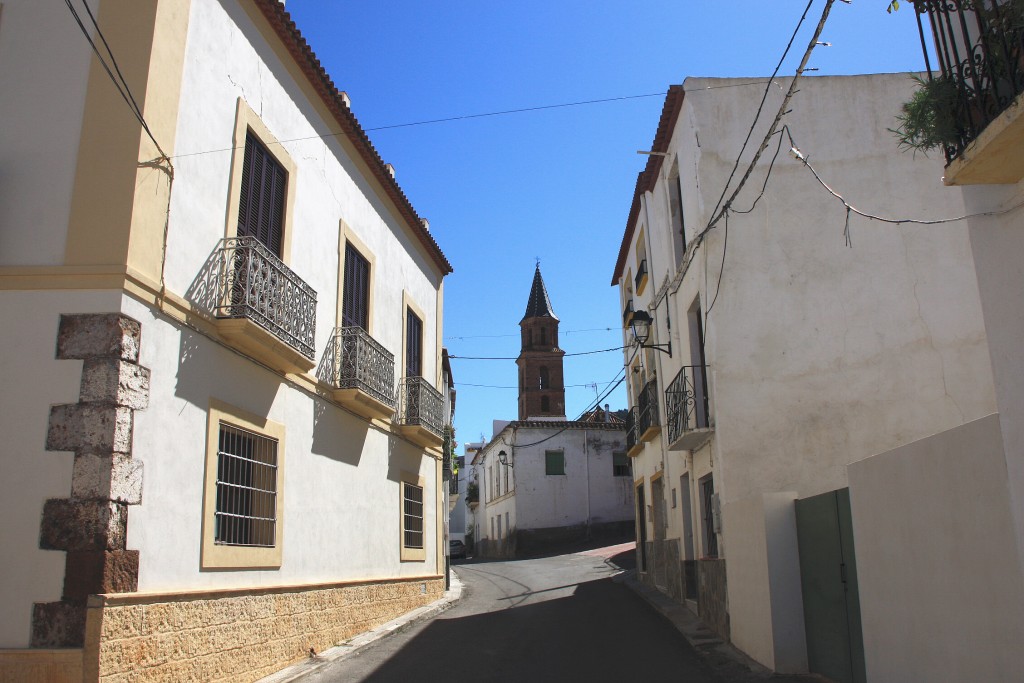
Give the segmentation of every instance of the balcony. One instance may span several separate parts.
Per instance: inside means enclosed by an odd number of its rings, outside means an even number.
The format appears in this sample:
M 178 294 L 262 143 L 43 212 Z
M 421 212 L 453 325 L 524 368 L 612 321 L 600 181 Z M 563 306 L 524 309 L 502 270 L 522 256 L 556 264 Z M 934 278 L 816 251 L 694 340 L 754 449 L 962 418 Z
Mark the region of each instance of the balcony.
M 394 356 L 375 340 L 362 327 L 345 327 L 336 329 L 332 337 L 328 351 L 330 355 L 328 361 L 333 369 L 330 381 L 334 388 L 333 397 L 351 410 L 366 418 L 390 419 L 395 409 L 395 383 Z
M 929 75 L 928 84 L 935 94 L 932 110 L 936 128 L 946 129 L 944 149 L 948 163 L 944 182 L 956 185 L 1014 183 L 1024 177 L 1024 110 L 1020 105 L 1024 91 L 1024 0 L 915 0 L 914 5 Z M 923 13 L 928 13 L 940 74 L 933 74 L 926 46 L 928 41 L 922 18 Z
M 650 380 L 641 390 L 638 399 L 637 422 L 637 432 L 640 441 L 645 442 L 653 440 L 661 431 L 661 423 L 659 417 L 657 378 Z
M 638 296 L 642 294 L 648 280 L 648 269 L 647 260 L 643 258 L 638 267 L 634 280 L 636 296 Z
M 479 488 L 477 482 L 471 482 L 467 485 L 466 498 L 466 502 L 469 507 L 474 510 L 479 506 Z
M 215 311 L 218 331 L 238 348 L 279 371 L 298 373 L 308 372 L 314 365 L 314 340 L 316 305 L 316 292 L 261 243 L 253 237 L 223 239 L 212 259 L 215 268 L 217 293 Z
M 628 457 L 636 457 L 643 449 L 644 444 L 638 437 L 638 422 L 637 417 L 638 409 L 634 406 L 629 409 L 626 416 L 626 445 Z
M 413 443 L 423 447 L 440 447 L 443 442 L 443 396 L 422 377 L 406 377 L 401 380 L 399 390 L 399 417 L 398 421 L 400 432 Z
M 631 298 L 626 304 L 623 313 L 623 326 L 628 327 L 632 319 L 634 312 L 634 306 L 633 301 Z
M 713 434 L 709 416 L 705 366 L 684 366 L 666 389 L 667 434 L 670 450 L 693 450 L 703 445 Z

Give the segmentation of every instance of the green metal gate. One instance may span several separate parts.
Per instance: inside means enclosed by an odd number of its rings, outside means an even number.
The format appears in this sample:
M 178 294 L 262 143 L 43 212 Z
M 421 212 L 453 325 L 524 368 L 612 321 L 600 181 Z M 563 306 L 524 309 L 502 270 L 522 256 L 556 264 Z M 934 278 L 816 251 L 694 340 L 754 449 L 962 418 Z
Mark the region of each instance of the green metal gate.
M 849 492 L 846 488 L 796 501 L 796 515 L 809 670 L 839 683 L 865 683 L 866 676 Z

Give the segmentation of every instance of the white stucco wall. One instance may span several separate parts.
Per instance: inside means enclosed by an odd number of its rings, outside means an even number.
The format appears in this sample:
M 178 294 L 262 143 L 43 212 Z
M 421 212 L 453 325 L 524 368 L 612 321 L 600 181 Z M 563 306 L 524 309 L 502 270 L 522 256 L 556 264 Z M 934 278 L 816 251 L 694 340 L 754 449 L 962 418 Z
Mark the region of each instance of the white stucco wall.
M 6 93 L 0 100 L 0 157 L 3 168 L 3 181 L 0 185 L 0 266 L 23 265 L 55 265 L 63 262 L 65 244 L 91 53 L 90 47 L 64 3 L 29 0 L 4 0 L 0 20 L 0 92 Z M 88 0 L 95 15 L 100 0 Z M 85 11 L 79 4 L 78 11 L 85 17 Z
M 1015 536 L 999 416 L 992 415 L 856 463 L 848 469 L 868 680 L 880 683 L 911 681 L 1017 681 L 1024 666 L 1024 611 L 1024 577 L 1012 548 Z
M 316 350 L 319 358 L 337 321 L 340 223 L 344 222 L 373 257 L 370 333 L 396 357 L 396 367 L 401 367 L 404 344 L 403 290 L 423 313 L 424 339 L 423 375 L 436 385 L 439 380 L 439 356 L 433 351 L 438 332 L 438 291 L 440 276 L 402 220 L 389 207 L 365 177 L 366 173 L 350 145 L 339 136 L 315 137 L 335 133 L 338 124 L 323 120 L 307 99 L 308 91 L 296 82 L 246 14 L 233 0 L 192 0 L 176 142 L 178 152 L 168 245 L 166 277 L 170 290 L 186 293 L 226 230 L 225 216 L 230 188 L 231 151 L 193 154 L 232 148 L 238 97 L 244 100 L 281 144 L 281 148 L 296 163 L 294 206 L 290 207 L 293 234 L 288 265 L 317 292 Z
M 1024 336 L 1024 317 L 1021 313 L 1021 300 L 1016 294 L 1024 289 L 1024 275 L 1017 257 L 1024 249 L 1024 213 L 1016 211 L 1005 215 L 973 218 L 969 223 L 970 236 L 995 383 L 1005 454 L 1011 508 L 1014 519 L 1017 552 L 1020 564 L 1024 568 L 1024 357 L 1021 353 L 1020 341 Z M 1024 181 L 1015 185 L 963 187 L 962 192 L 969 212 L 978 213 L 1010 208 L 1024 200 Z M 958 192 L 953 188 L 947 188 L 948 192 Z
M 0 648 L 28 647 L 33 602 L 60 601 L 64 575 L 65 552 L 39 550 L 40 520 L 45 500 L 66 497 L 70 494 L 73 454 L 45 450 L 50 406 L 76 403 L 79 399 L 82 361 L 54 359 L 60 315 L 66 313 L 118 311 L 120 296 L 115 292 L 89 291 L 0 291 L 0 316 L 9 323 L 0 328 L 0 375 L 3 379 L 3 408 L 0 412 L 0 427 L 5 439 L 0 455 L 0 513 L 5 521 L 0 527 L 0 547 L 5 548 L 0 592 L 5 618 L 0 619 Z

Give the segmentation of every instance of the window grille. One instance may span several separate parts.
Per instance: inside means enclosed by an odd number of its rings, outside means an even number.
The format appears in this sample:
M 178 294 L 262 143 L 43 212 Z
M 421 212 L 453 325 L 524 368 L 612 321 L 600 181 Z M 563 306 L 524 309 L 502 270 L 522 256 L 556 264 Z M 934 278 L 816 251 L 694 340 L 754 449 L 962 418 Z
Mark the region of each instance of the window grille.
M 546 475 L 565 475 L 564 451 L 545 451 Z
M 272 547 L 276 545 L 277 480 L 278 444 L 277 440 L 220 422 L 217 467 L 215 523 L 215 543 L 222 545 Z
M 625 452 L 617 452 L 613 454 L 613 476 L 631 476 L 631 468 L 629 460 Z
M 420 549 L 424 548 L 423 515 L 423 488 L 418 486 L 403 482 L 403 500 L 404 534 L 403 544 L 405 548 Z

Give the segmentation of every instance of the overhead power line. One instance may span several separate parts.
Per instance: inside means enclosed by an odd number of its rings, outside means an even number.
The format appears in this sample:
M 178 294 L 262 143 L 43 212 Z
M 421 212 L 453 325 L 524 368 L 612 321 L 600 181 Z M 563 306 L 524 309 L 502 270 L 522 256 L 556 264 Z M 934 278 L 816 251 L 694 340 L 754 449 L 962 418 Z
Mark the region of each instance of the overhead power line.
M 604 349 L 572 353 L 567 353 L 562 357 L 567 357 L 589 355 L 614 351 L 620 351 L 628 347 L 620 346 Z M 517 357 L 480 357 L 449 355 L 449 359 L 470 360 L 517 360 Z
M 622 96 L 547 105 L 541 105 L 516 109 L 496 111 L 464 115 L 366 128 L 366 132 L 369 132 L 473 119 L 579 106 L 609 103 L 637 99 L 664 96 L 666 92 Z M 279 140 L 275 144 L 332 138 L 344 135 L 343 131 L 324 134 Z M 172 158 L 178 158 L 233 151 L 239 147 L 232 146 L 208 150 L 178 154 Z

